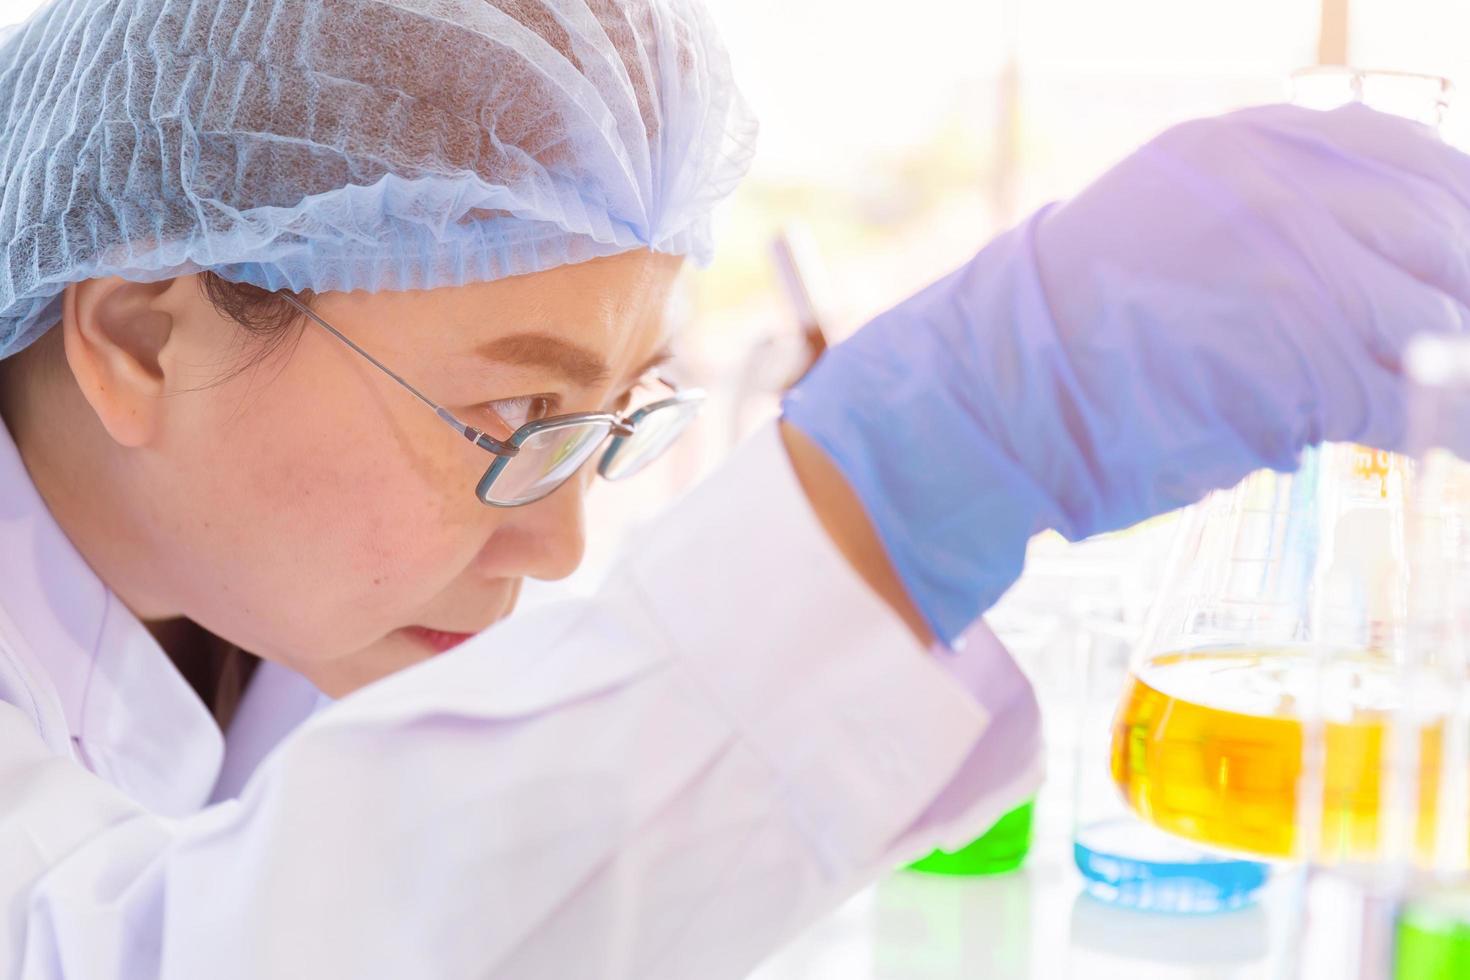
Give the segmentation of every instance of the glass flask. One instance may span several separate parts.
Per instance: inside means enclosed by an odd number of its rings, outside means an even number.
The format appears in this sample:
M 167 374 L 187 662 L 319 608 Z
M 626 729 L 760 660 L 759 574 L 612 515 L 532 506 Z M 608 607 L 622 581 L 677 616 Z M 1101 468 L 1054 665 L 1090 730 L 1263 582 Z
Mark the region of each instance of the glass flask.
M 1159 601 L 1133 660 L 1127 693 L 1114 721 L 1110 772 L 1132 808 L 1161 829 L 1204 843 L 1272 858 L 1330 854 L 1370 856 L 1378 847 L 1388 729 L 1402 698 L 1401 661 L 1406 598 L 1404 506 L 1411 464 L 1401 458 L 1331 443 L 1305 452 L 1298 473 L 1257 472 L 1229 491 L 1214 494 L 1191 512 L 1171 564 L 1173 583 Z

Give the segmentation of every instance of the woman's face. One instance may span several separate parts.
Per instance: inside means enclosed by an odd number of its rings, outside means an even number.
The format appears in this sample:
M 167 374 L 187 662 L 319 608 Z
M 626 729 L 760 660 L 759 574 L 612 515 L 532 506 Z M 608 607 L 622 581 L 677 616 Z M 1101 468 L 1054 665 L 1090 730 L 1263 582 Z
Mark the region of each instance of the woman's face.
M 575 570 L 584 551 L 583 500 L 596 461 L 547 498 L 517 509 L 492 508 L 477 501 L 473 488 L 493 458 L 461 437 L 370 363 L 314 323 L 278 353 L 216 385 L 204 370 L 238 356 L 239 326 L 221 317 L 186 277 L 157 300 L 179 326 L 164 364 L 182 379 L 170 390 L 166 418 L 145 447 L 128 449 L 132 467 L 120 482 L 145 530 L 137 546 L 159 570 L 139 573 L 150 594 L 139 602 L 182 615 L 255 654 L 296 668 L 329 694 L 338 695 L 434 654 L 511 613 L 523 578 L 558 579 Z M 501 438 L 530 417 L 624 407 L 636 384 L 666 355 L 663 313 L 680 260 L 641 251 L 495 282 L 427 291 L 322 294 L 312 309 L 367 351 L 464 421 Z

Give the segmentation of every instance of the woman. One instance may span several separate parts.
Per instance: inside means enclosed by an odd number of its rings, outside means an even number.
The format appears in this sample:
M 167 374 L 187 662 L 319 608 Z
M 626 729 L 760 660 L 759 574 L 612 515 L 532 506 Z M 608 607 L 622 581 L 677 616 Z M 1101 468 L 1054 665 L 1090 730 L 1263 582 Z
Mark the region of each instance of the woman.
M 277 0 L 72 0 L 47 6 L 0 47 L 0 243 L 0 417 L 0 905 L 0 972 L 17 977 L 739 977 L 794 930 L 905 857 L 968 838 L 1037 785 L 1036 707 L 1020 675 L 977 617 L 1015 575 L 1026 537 L 1043 526 L 1086 535 L 1171 507 L 1323 438 L 1398 439 L 1398 352 L 1412 332 L 1463 327 L 1470 165 L 1415 126 L 1369 113 L 1260 110 L 1171 130 L 1064 207 L 1042 212 L 824 358 L 771 426 L 639 540 L 597 597 L 509 618 L 521 578 L 564 576 L 581 557 L 581 500 L 595 474 L 629 476 L 670 441 L 697 401 L 653 377 L 667 352 L 661 310 L 684 258 L 708 255 L 708 211 L 745 169 L 753 132 L 708 19 L 692 0 Z M 222 645 L 262 658 L 254 677 L 228 674 Z

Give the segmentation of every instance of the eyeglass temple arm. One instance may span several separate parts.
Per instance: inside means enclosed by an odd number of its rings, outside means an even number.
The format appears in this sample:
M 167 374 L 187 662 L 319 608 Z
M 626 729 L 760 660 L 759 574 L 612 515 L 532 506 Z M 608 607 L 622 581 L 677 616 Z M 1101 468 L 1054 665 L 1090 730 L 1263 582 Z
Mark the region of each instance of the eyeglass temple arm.
M 514 447 L 494 439 L 484 432 L 457 419 L 452 413 L 427 397 L 415 387 L 305 305 L 287 293 L 279 293 L 287 302 L 365 359 L 434 411 L 437 416 L 467 440 L 480 444 L 488 441 L 496 451 L 513 455 L 517 452 Z

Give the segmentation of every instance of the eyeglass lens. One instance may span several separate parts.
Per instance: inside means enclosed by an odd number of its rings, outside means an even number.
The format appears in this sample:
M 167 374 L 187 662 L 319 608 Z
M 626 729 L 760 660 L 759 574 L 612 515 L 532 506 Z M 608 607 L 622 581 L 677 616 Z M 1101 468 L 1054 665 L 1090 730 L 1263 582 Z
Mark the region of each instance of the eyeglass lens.
M 612 481 L 631 477 L 663 453 L 686 428 L 699 411 L 699 403 L 695 401 L 669 403 L 633 416 L 634 431 L 632 435 L 617 440 L 611 448 L 609 456 L 603 461 L 600 472 L 603 477 Z

